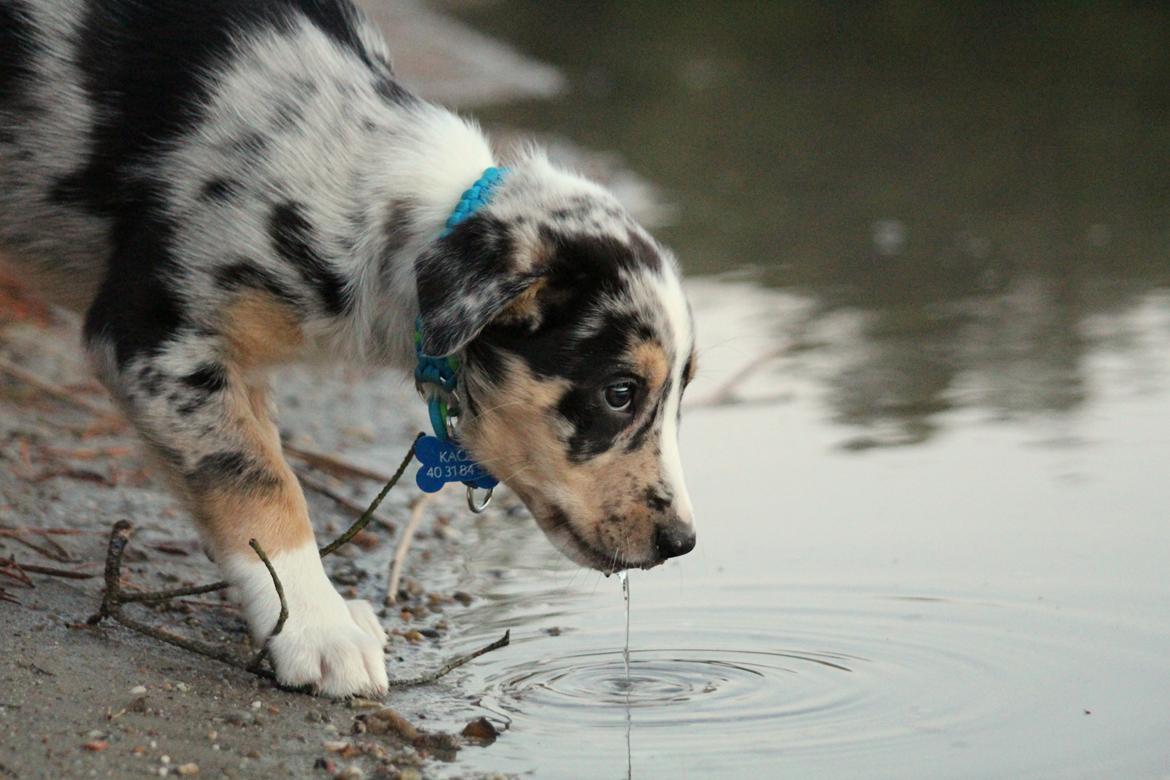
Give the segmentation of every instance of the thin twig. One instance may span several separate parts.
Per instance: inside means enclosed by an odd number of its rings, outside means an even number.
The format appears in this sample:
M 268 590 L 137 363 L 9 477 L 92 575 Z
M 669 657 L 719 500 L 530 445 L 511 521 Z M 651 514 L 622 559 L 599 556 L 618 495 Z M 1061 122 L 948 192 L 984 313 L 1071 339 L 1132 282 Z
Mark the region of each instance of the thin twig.
M 382 489 L 359 519 L 345 532 L 335 540 L 321 549 L 320 556 L 325 557 L 349 541 L 367 525 L 375 512 L 391 489 L 396 485 L 414 458 L 415 452 L 418 442 L 425 434 L 419 433 L 415 438 L 395 473 L 391 476 Z
M 489 652 L 508 646 L 510 642 L 510 630 L 506 630 L 505 634 L 499 639 L 473 652 L 449 661 L 434 672 L 413 678 L 390 680 L 389 687 L 409 687 L 433 683 L 451 671 Z
M 296 473 L 299 480 L 304 487 L 317 493 L 329 499 L 358 518 L 363 515 L 366 508 L 354 500 L 334 490 L 321 480 L 304 470 L 298 469 Z M 376 514 L 371 518 L 376 523 L 390 531 L 396 531 L 396 524 Z
M 51 537 L 42 537 L 45 541 L 47 546 L 43 546 L 36 544 L 19 534 L 15 534 L 10 536 L 6 537 L 35 551 L 45 557 L 61 563 L 70 563 L 75 562 L 69 552 L 59 544 L 53 541 Z
M 274 627 L 257 652 L 248 667 L 248 671 L 255 671 L 260 669 L 268 654 L 269 645 L 272 639 L 280 634 L 288 617 L 288 608 L 282 583 L 269 559 L 256 539 L 250 539 L 249 544 L 268 570 L 279 600 L 280 608 L 278 619 Z
M 24 563 L 18 563 L 10 558 L 8 561 L 0 561 L 0 566 L 9 563 L 26 572 L 36 574 L 67 579 L 82 580 L 95 578 L 98 574 L 73 571 Z
M 392 477 L 383 472 L 347 461 L 337 456 L 319 452 L 284 442 L 283 447 L 284 452 L 301 460 L 312 466 L 341 477 L 356 477 L 382 483 L 389 481 Z
M 387 588 L 386 603 L 392 605 L 397 603 L 398 587 L 402 568 L 414 535 L 421 520 L 425 509 L 431 502 L 436 494 L 423 494 L 417 498 L 412 507 L 410 516 L 399 540 L 391 566 Z
M 114 410 L 104 405 L 96 403 L 73 392 L 43 379 L 3 358 L 0 358 L 0 372 L 6 373 L 13 378 L 36 389 L 72 404 L 99 417 L 106 418 L 115 416 Z
M 29 588 L 35 588 L 34 584 L 28 576 L 24 567 L 13 559 L 9 558 L 0 560 L 0 575 L 3 575 Z

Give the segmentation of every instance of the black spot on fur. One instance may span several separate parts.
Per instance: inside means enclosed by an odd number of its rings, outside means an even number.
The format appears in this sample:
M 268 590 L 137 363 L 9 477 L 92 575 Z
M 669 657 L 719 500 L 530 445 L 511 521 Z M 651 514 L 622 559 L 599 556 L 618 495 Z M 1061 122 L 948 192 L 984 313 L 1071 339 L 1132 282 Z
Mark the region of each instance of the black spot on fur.
M 269 139 L 260 132 L 250 131 L 232 139 L 227 143 L 233 152 L 247 159 L 255 159 L 264 155 L 268 147 Z
M 409 105 L 417 102 L 417 98 L 397 81 L 391 74 L 387 73 L 376 80 L 374 87 L 376 92 L 383 100 L 396 105 Z
M 244 289 L 250 289 L 264 291 L 284 303 L 297 307 L 300 302 L 296 295 L 290 291 L 273 275 L 247 260 L 241 261 L 217 268 L 215 272 L 215 285 L 221 289 L 234 292 Z
M 652 487 L 647 489 L 644 495 L 645 502 L 648 507 L 657 512 L 663 513 L 668 511 L 672 506 L 673 500 L 669 492 L 661 493 L 656 489 Z
M 0 5 L 0 109 L 15 101 L 20 95 L 22 81 L 30 76 L 32 72 L 30 58 L 33 52 L 33 28 L 23 2 L 19 0 L 4 0 Z
M 166 377 L 153 365 L 148 363 L 139 368 L 138 379 L 141 387 L 149 396 L 156 396 L 160 394 Z
M 416 279 L 423 329 L 423 349 L 431 355 L 447 355 L 462 348 L 516 297 L 544 273 L 543 269 L 519 271 L 514 268 L 513 242 L 504 222 L 479 214 L 458 225 L 450 235 L 434 243 L 415 263 Z
M 357 32 L 358 14 L 348 0 L 150 0 L 85 0 L 85 15 L 78 34 L 76 58 L 97 120 L 89 137 L 92 152 L 84 167 L 56 184 L 55 197 L 110 217 L 151 212 L 157 195 L 151 177 L 139 174 L 150 170 L 160 151 L 176 138 L 194 131 L 202 118 L 212 74 L 230 65 L 236 41 L 262 30 L 292 31 L 300 19 L 306 19 L 371 65 Z M 255 152 L 254 138 L 243 147 Z
M 221 452 L 203 457 L 187 475 L 191 485 L 196 491 L 205 490 L 213 487 L 220 488 L 227 486 L 239 490 L 267 490 L 279 486 L 279 479 L 261 464 L 243 452 Z
M 269 233 L 274 246 L 280 257 L 292 265 L 316 293 L 328 312 L 333 315 L 340 315 L 348 309 L 352 302 L 347 291 L 344 278 L 327 262 L 318 249 L 314 229 L 302 212 L 301 205 L 287 201 L 275 207 L 269 219 Z
M 202 394 L 209 395 L 222 391 L 227 385 L 227 374 L 224 366 L 216 363 L 206 363 L 201 365 L 193 372 L 182 378 L 184 384 Z
M 210 201 L 227 201 L 236 195 L 242 187 L 241 182 L 234 178 L 216 177 L 206 182 L 201 189 L 199 196 L 201 200 Z
M 114 345 L 116 363 L 121 367 L 138 355 L 156 353 L 179 333 L 185 322 L 182 303 L 162 272 L 173 265 L 170 249 L 173 227 L 165 221 L 145 218 L 138 224 L 122 223 L 114 234 L 115 249 L 110 259 L 108 275 L 101 286 L 86 316 L 85 333 L 90 342 L 106 340 Z

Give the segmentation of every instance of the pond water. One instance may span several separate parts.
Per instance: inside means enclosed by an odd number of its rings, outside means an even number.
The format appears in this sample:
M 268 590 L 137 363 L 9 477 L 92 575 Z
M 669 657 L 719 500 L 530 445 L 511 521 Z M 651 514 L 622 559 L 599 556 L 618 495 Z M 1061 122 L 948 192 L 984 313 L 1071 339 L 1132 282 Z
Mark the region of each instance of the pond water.
M 806 4 L 678 2 L 670 4 L 541 2 L 457 5 L 470 22 L 563 69 L 571 89 L 560 98 L 490 111 L 488 121 L 563 135 L 580 144 L 619 151 L 634 170 L 663 187 L 673 215 L 657 232 L 677 249 L 686 267 L 700 335 L 701 373 L 689 395 L 681 439 L 700 534 L 696 551 L 659 569 L 630 575 L 630 666 L 623 662 L 626 625 L 620 582 L 563 563 L 523 515 L 472 527 L 460 585 L 484 597 L 456 618 L 459 649 L 480 645 L 510 627 L 515 643 L 457 672 L 458 692 L 507 731 L 493 747 L 461 753 L 459 766 L 555 777 L 1170 777 L 1170 189 L 1170 11 L 1151 5 L 1119 9 L 1055 4 L 1026 8 L 905 3 L 817 11 Z

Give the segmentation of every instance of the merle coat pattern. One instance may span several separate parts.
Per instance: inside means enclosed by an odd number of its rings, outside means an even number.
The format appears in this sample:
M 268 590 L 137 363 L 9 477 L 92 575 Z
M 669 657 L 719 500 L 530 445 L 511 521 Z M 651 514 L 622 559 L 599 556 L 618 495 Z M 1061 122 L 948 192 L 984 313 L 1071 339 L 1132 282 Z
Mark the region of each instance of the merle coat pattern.
M 265 376 L 274 365 L 314 356 L 410 369 L 414 322 L 421 316 L 428 354 L 462 354 L 463 444 L 522 497 L 554 544 L 577 562 L 607 571 L 659 563 L 694 546 L 694 532 L 677 449 L 678 404 L 694 369 L 692 323 L 673 259 L 601 187 L 554 167 L 537 151 L 521 156 L 489 205 L 441 239 L 441 227 L 462 191 L 496 161 L 478 127 L 411 94 L 396 80 L 381 36 L 347 0 L 0 0 L 0 259 L 62 303 L 85 312 L 84 339 L 96 370 L 194 516 L 207 548 L 234 586 L 255 639 L 267 637 L 278 610 L 270 579 L 246 546 L 253 536 L 268 550 L 286 588 L 291 617 L 270 648 L 279 680 L 336 696 L 384 692 L 383 630 L 367 602 L 341 600 L 320 565 L 302 491 L 282 454 Z

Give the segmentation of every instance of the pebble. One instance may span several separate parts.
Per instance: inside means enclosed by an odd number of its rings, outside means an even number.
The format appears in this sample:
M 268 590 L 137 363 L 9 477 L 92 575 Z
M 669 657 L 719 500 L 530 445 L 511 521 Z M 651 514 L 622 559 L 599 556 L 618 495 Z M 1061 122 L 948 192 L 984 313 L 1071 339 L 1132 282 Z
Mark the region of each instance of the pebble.
M 137 685 L 129 690 L 129 694 L 133 696 L 139 696 L 143 695 L 147 693 L 147 688 L 143 685 Z
M 178 767 L 177 771 L 180 776 L 188 777 L 198 775 L 200 770 L 198 764 L 193 762 L 189 762 Z
M 91 752 L 101 752 L 109 748 L 109 742 L 102 740 L 93 740 L 86 743 L 82 746 L 84 750 Z
M 250 704 L 251 708 L 255 710 L 259 710 L 262 706 L 262 702 L 259 700 L 255 700 Z
M 355 765 L 350 765 L 335 776 L 335 780 L 364 780 L 365 776 L 364 771 Z
M 188 684 L 182 682 L 176 683 L 177 690 L 184 693 L 189 692 L 190 688 Z
M 490 721 L 483 717 L 481 717 L 468 723 L 463 729 L 461 733 L 464 737 L 474 740 L 485 745 L 490 744 L 495 741 L 499 733 L 495 726 Z

